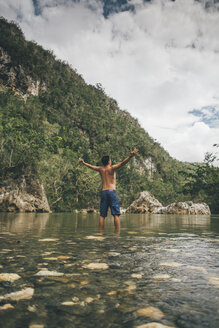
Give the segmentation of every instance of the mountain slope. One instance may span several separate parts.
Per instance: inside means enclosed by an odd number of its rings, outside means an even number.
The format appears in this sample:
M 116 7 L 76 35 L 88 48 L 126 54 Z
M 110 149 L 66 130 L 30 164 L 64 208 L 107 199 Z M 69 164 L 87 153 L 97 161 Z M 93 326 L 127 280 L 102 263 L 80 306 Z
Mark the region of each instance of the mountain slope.
M 63 211 L 92 206 L 98 207 L 98 192 L 100 188 L 100 179 L 98 174 L 83 167 L 77 162 L 80 156 L 86 161 L 94 164 L 101 165 L 100 158 L 105 154 L 110 154 L 114 163 L 120 161 L 129 154 L 130 149 L 135 147 L 139 149 L 139 155 L 126 166 L 119 170 L 117 177 L 118 190 L 122 206 L 128 206 L 141 190 L 149 189 L 165 204 L 183 196 L 181 191 L 184 179 L 179 172 L 183 170 L 186 165 L 171 158 L 167 152 L 142 129 L 137 120 L 128 113 L 119 109 L 116 101 L 106 95 L 101 85 L 94 86 L 86 84 L 82 77 L 66 63 L 57 60 L 51 51 L 45 50 L 40 46 L 33 42 L 26 41 L 20 28 L 14 23 L 8 23 L 3 17 L 0 21 L 0 56 L 1 124 L 0 129 L 1 145 L 0 156 L 1 185 L 3 186 L 8 177 L 20 174 L 30 168 L 42 181 L 52 210 Z

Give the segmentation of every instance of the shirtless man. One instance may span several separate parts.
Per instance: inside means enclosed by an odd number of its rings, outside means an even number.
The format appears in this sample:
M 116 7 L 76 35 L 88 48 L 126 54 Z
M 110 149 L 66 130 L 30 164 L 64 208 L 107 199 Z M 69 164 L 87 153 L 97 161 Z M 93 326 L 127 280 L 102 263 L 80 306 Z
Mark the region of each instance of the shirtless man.
M 114 217 L 114 224 L 117 231 L 121 230 L 120 229 L 120 220 L 119 218 L 120 214 L 120 210 L 118 196 L 116 190 L 116 170 L 125 165 L 131 158 L 137 154 L 138 150 L 134 148 L 134 151 L 130 151 L 130 155 L 120 163 L 115 165 L 111 165 L 111 160 L 109 156 L 103 156 L 102 161 L 104 167 L 98 166 L 94 166 L 84 162 L 80 157 L 79 161 L 87 167 L 99 172 L 101 176 L 102 182 L 101 200 L 100 205 L 100 217 L 99 224 L 101 231 L 104 227 L 104 220 L 107 215 L 108 207 L 111 209 L 111 213 Z

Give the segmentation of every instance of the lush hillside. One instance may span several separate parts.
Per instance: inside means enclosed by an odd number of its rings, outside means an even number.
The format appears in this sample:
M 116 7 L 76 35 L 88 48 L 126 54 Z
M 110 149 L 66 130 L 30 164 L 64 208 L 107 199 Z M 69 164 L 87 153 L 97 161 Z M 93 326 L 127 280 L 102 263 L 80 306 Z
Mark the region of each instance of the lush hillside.
M 77 208 L 98 207 L 99 200 L 100 178 L 97 173 L 81 166 L 78 161 L 79 156 L 89 163 L 100 165 L 100 158 L 105 154 L 110 154 L 114 164 L 128 155 L 129 151 L 134 147 L 139 148 L 139 156 L 117 172 L 117 186 L 122 206 L 128 206 L 141 190 L 150 190 L 161 201 L 166 204 L 178 199 L 189 198 L 190 194 L 183 195 L 184 186 L 186 181 L 185 174 L 191 165 L 181 163 L 171 158 L 167 152 L 142 129 L 137 120 L 128 113 L 119 109 L 115 100 L 108 97 L 100 85 L 93 86 L 86 84 L 82 77 L 66 63 L 57 60 L 51 51 L 45 50 L 40 46 L 33 42 L 26 41 L 20 28 L 14 23 L 8 23 L 3 17 L 0 21 L 0 63 L 1 67 L 0 78 L 0 104 L 1 108 L 0 135 L 1 142 L 0 155 L 0 186 L 4 186 L 9 178 L 18 179 L 25 171 L 39 176 L 44 185 L 50 206 L 52 210 L 61 211 L 68 211 Z

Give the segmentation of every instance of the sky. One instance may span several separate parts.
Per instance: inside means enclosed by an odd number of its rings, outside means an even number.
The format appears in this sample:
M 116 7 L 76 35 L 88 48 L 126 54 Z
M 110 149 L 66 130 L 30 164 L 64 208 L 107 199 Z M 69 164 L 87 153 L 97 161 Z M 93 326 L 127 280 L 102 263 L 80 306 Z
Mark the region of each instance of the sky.
M 52 50 L 58 58 L 66 61 L 81 74 L 87 83 L 94 84 L 101 83 L 107 95 L 117 100 L 120 108 L 126 110 L 139 120 L 140 125 L 175 158 L 179 160 L 192 162 L 203 161 L 206 152 L 212 151 L 212 145 L 219 142 L 219 0 L 174 0 L 153 0 L 149 1 L 135 0 L 94 0 L 0 0 L 0 14 L 6 18 L 18 22 L 28 40 L 34 40 L 45 48 Z

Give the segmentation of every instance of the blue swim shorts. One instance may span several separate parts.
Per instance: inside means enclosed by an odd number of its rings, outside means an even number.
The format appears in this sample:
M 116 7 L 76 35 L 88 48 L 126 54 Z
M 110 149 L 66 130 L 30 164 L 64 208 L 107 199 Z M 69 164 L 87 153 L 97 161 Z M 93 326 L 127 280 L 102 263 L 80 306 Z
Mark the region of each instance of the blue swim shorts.
M 100 212 L 100 216 L 105 217 L 107 216 L 108 208 L 110 207 L 112 216 L 113 215 L 120 215 L 120 209 L 118 196 L 116 190 L 102 190 L 101 193 Z

